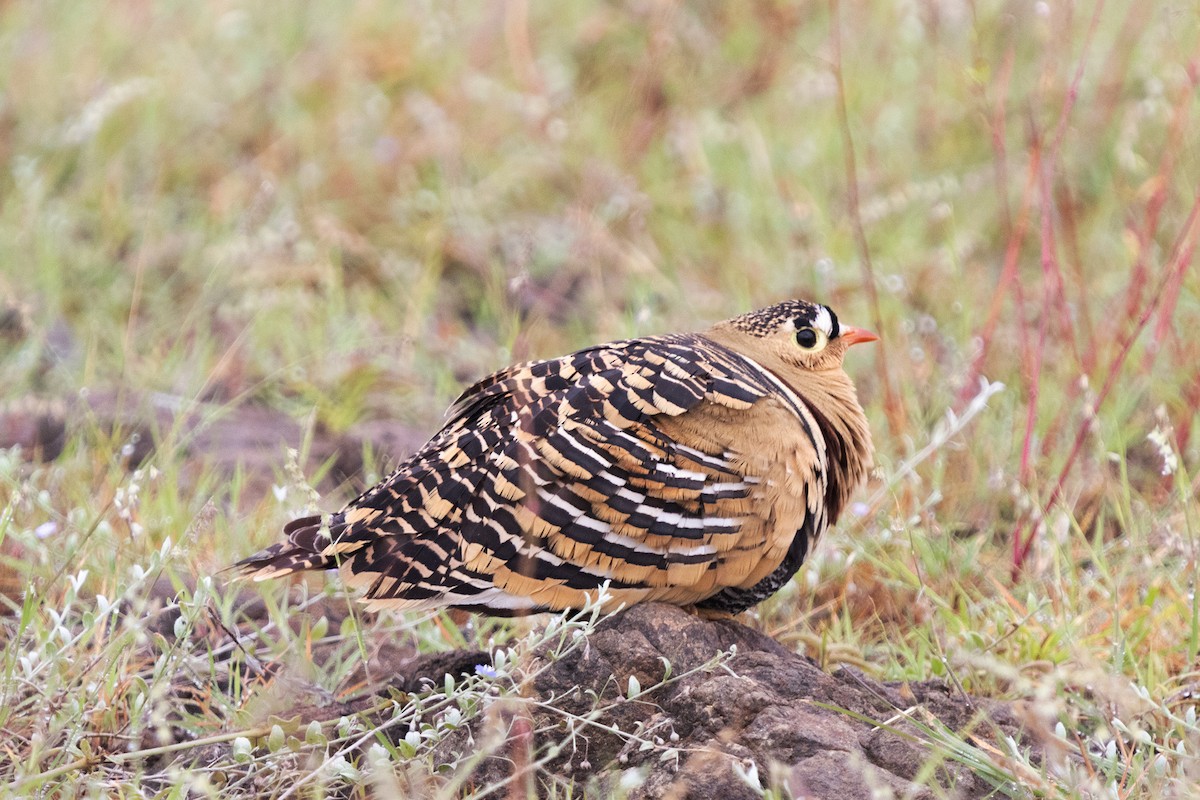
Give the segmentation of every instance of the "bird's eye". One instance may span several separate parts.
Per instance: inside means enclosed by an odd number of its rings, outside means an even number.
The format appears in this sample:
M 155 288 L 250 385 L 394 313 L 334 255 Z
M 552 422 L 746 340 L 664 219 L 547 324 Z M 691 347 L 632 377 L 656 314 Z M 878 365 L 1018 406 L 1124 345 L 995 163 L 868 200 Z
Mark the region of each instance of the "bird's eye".
M 811 327 L 805 327 L 796 331 L 796 342 L 803 348 L 809 350 L 814 349 L 822 339 L 817 330 Z

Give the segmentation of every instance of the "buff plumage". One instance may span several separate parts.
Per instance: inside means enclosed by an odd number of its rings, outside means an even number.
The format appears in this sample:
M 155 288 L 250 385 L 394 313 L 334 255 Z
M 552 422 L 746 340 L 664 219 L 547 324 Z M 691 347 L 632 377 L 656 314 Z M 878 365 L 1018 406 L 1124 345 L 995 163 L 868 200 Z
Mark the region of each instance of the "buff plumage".
M 594 346 L 560 358 L 517 365 L 491 375 L 466 390 L 451 409 L 446 426 L 396 471 L 331 516 L 301 518 L 284 527 L 284 540 L 236 565 L 256 581 L 309 569 L 339 568 L 348 585 L 364 588 L 363 599 L 373 607 L 412 608 L 456 607 L 507 615 L 579 607 L 607 581 L 611 604 L 662 601 L 718 613 L 738 613 L 774 593 L 795 574 L 814 542 L 834 523 L 871 466 L 872 445 L 865 416 L 841 364 L 847 347 L 876 337 L 845 325 L 826 307 L 796 299 L 733 318 L 702 332 L 641 338 Z

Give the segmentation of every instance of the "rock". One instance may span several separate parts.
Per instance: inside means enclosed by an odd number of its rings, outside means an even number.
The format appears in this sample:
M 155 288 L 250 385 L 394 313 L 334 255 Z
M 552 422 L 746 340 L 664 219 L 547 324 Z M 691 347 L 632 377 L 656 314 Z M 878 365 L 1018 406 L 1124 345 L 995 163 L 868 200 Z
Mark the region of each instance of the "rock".
M 978 798 L 995 797 L 995 790 L 981 776 L 927 747 L 923 728 L 937 723 L 993 740 L 1001 734 L 1029 744 L 1007 703 L 968 697 L 941 682 L 881 683 L 853 668 L 827 672 L 758 631 L 731 620 L 705 620 L 674 606 L 644 603 L 606 619 L 582 642 L 555 656 L 550 643 L 532 651 L 511 650 L 504 672 L 517 681 L 516 691 L 482 690 L 496 701 L 443 733 L 415 769 L 423 775 L 455 774 L 467 787 L 507 786 L 521 796 L 534 796 L 551 784 L 576 786 L 583 797 L 626 796 L 631 800 L 760 799 L 765 789 L 807 800 L 864 800 L 881 796 Z M 346 684 L 370 688 L 352 697 L 316 689 L 302 664 L 245 662 L 242 685 L 265 684 L 244 706 L 238 725 L 254 727 L 282 719 L 299 730 L 313 720 L 333 720 L 353 715 L 397 741 L 410 729 L 394 722 L 394 707 L 380 704 L 380 697 L 441 690 L 446 676 L 472 676 L 492 658 L 487 652 L 458 650 L 416 656 L 409 644 L 375 641 L 368 668 L 347 676 Z M 326 654 L 314 649 L 311 659 L 319 663 Z M 211 758 L 228 759 L 223 750 Z
M 997 731 L 1021 739 L 1020 727 L 1006 703 L 968 697 L 937 681 L 908 684 L 881 683 L 852 668 L 829 673 L 760 632 L 732 620 L 707 621 L 674 606 L 643 603 L 603 621 L 584 644 L 557 658 L 547 649 L 536 651 L 517 668 L 530 677 L 514 702 L 503 702 L 438 743 L 433 764 L 473 764 L 470 786 L 502 785 L 548 745 L 571 742 L 567 720 L 574 720 L 575 739 L 541 769 L 583 788 L 586 796 L 611 794 L 620 780 L 630 800 L 754 799 L 771 787 L 806 800 L 867 800 L 879 796 L 981 798 L 995 796 L 995 788 L 970 770 L 928 750 L 920 727 L 907 720 L 937 720 L 954 731 L 970 728 L 987 737 Z M 295 681 L 275 689 L 293 704 L 263 706 L 275 717 L 311 720 L 367 712 L 381 693 L 413 692 L 441 685 L 445 675 L 472 675 L 488 654 L 461 650 L 415 657 L 402 649 L 389 653 L 384 648 L 371 671 L 388 677 L 384 686 L 339 703 L 304 694 Z M 912 782 L 932 758 L 939 763 L 933 774 L 934 790 Z M 473 756 L 485 740 L 502 743 L 481 761 Z M 646 691 L 629 700 L 630 679 Z M 634 789 L 621 780 L 634 774 Z
M 597 704 L 609 707 L 597 722 L 627 733 L 642 729 L 639 739 L 664 743 L 644 750 L 625 737 L 591 727 L 586 734 L 588 758 L 594 770 L 643 767 L 648 773 L 630 798 L 757 798 L 771 783 L 784 786 L 797 798 L 871 798 L 882 788 L 908 797 L 933 797 L 932 793 L 911 783 L 931 754 L 916 742 L 832 708 L 845 709 L 920 737 L 918 729 L 896 715 L 930 713 L 957 731 L 974 721 L 1019 736 L 1017 721 L 1004 704 L 966 697 L 935 681 L 906 687 L 878 682 L 853 669 L 842 669 L 830 674 L 761 633 L 733 621 L 707 621 L 672 606 L 645 603 L 604 621 L 585 646 L 554 662 L 546 661 L 531 688 L 538 696 L 560 698 L 556 705 L 568 714 L 587 715 Z M 935 780 L 949 793 L 961 798 L 990 797 L 995 789 L 967 769 L 948 764 L 935 771 Z M 635 701 L 621 701 L 632 675 L 643 688 L 663 681 L 667 662 L 674 680 Z M 590 777 L 563 758 L 552 766 L 581 781 Z M 562 724 L 563 716 L 535 714 L 534 729 Z M 734 645 L 737 653 L 712 670 L 701 667 Z M 679 757 L 662 756 L 672 749 Z

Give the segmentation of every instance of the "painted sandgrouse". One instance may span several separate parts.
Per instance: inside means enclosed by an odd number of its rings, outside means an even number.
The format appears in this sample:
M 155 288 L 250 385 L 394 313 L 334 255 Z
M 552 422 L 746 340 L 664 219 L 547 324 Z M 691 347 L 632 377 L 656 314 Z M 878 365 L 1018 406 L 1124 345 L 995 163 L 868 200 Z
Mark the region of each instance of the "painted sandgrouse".
M 711 613 L 738 613 L 776 592 L 795 574 L 813 543 L 836 520 L 872 465 L 872 439 L 854 387 L 841 366 L 848 346 L 877 339 L 872 333 L 840 324 L 830 308 L 795 299 L 733 318 L 702 332 L 648 337 L 597 345 L 557 359 L 519 364 L 490 375 L 466 390 L 451 408 L 446 425 L 409 461 L 333 515 L 299 518 L 283 528 L 285 539 L 235 565 L 257 581 L 304 570 L 338 568 L 348 585 L 364 588 L 368 605 L 401 609 L 455 607 L 506 615 L 579 607 L 607 580 L 612 604 L 659 600 Z

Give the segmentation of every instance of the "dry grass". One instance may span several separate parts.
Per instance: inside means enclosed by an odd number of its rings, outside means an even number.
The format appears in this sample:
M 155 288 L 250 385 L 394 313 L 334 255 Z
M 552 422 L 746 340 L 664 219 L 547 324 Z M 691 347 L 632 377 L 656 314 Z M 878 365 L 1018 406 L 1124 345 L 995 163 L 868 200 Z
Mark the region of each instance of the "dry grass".
M 212 410 L 259 403 L 289 413 L 311 430 L 340 431 L 361 420 L 396 419 L 429 431 L 461 383 L 517 358 L 554 355 L 593 341 L 698 325 L 791 295 L 818 298 L 884 335 L 880 347 L 850 363 L 874 426 L 881 470 L 858 508 L 787 591 L 761 608 L 756 623 L 828 661 L 851 660 L 895 679 L 943 675 L 978 693 L 1027 699 L 1031 724 L 1064 754 L 1037 768 L 1006 752 L 984 760 L 1046 795 L 1139 797 L 1189 796 L 1200 746 L 1191 694 L 1200 673 L 1196 568 L 1200 288 L 1193 265 L 1200 205 L 1197 141 L 1200 19 L 1185 3 L 814 3 L 342 4 L 319 0 L 283 11 L 268 5 L 14 2 L 0 10 L 0 265 L 0 400 L 7 404 L 113 390 L 135 417 L 147 400 Z M 52 464 L 0 453 L 0 571 L 24 588 L 5 619 L 0 716 L 8 793 L 178 793 L 179 773 L 151 758 L 177 682 L 192 679 L 200 696 L 179 725 L 194 737 L 254 735 L 246 688 L 217 670 L 211 654 L 238 619 L 236 594 L 202 577 L 271 539 L 286 514 L 309 501 L 279 465 L 278 493 L 255 493 L 246 475 L 186 468 L 186 436 L 173 437 L 138 474 L 127 471 L 128 436 L 82 417 Z M 373 638 L 396 627 L 427 650 L 445 635 L 427 620 L 365 621 L 317 632 L 289 629 L 284 587 L 263 587 L 270 623 L 250 644 L 297 664 L 314 641 L 334 651 L 312 682 L 340 692 Z M 156 580 L 181 590 L 181 627 L 155 632 L 147 603 Z M 328 788 L 396 762 L 379 753 L 321 778 Z M 983 378 L 1006 385 L 964 425 Z M 294 755 L 296 771 L 331 740 L 326 731 Z M 503 626 L 461 630 L 443 620 L 452 637 L 505 636 Z

